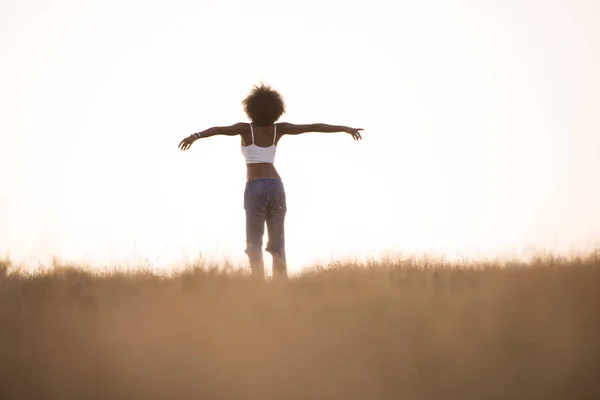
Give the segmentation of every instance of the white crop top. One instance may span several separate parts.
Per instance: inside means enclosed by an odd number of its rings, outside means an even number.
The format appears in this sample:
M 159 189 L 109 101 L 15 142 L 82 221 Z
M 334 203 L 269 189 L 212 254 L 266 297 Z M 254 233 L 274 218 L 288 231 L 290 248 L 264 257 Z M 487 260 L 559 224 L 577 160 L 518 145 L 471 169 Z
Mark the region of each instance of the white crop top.
M 275 144 L 277 136 L 276 125 L 274 125 L 274 140 L 272 145 L 268 147 L 263 147 L 259 146 L 254 143 L 254 133 L 252 124 L 250 124 L 252 139 L 252 143 L 246 146 L 241 146 L 242 153 L 245 158 L 246 164 L 263 163 L 273 163 L 275 158 L 276 150 L 276 144 Z

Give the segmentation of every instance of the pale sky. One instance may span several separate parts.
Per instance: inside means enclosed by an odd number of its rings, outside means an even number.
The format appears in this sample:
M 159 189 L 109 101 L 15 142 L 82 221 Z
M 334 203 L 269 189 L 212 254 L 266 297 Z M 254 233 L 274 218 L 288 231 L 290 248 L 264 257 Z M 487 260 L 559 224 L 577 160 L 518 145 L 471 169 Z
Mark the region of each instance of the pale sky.
M 246 121 L 240 101 L 261 80 L 282 92 L 289 108 L 282 121 L 297 123 L 331 123 L 365 128 L 362 142 L 354 142 L 349 135 L 311 133 L 281 140 L 275 164 L 284 180 L 288 203 L 286 234 L 289 269 L 292 273 L 314 262 L 335 258 L 375 256 L 388 252 L 491 257 L 535 251 L 586 250 L 600 241 L 600 2 L 531 0 L 305 1 L 213 1 L 1 0 L 0 9 L 0 254 L 33 265 L 55 257 L 95 265 L 150 265 L 163 268 L 192 261 L 200 256 L 246 264 L 243 198 L 245 167 L 238 138 L 217 137 L 196 142 L 187 153 L 176 149 L 181 138 L 209 127 Z

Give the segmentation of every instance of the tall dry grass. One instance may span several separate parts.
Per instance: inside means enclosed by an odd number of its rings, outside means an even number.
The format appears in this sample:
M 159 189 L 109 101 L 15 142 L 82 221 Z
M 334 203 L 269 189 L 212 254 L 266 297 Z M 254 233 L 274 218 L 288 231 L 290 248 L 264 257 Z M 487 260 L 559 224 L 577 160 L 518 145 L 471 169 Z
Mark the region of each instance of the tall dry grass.
M 361 266 L 341 265 L 307 272 L 287 283 L 253 282 L 241 274 L 229 274 L 193 269 L 164 278 L 146 272 L 97 275 L 75 268 L 63 267 L 41 275 L 6 274 L 7 264 L 0 266 L 0 399 L 431 399 L 600 399 L 599 330 L 600 257 L 593 255 L 585 259 L 562 260 L 553 258 L 527 265 L 450 266 L 426 261 L 405 260 Z

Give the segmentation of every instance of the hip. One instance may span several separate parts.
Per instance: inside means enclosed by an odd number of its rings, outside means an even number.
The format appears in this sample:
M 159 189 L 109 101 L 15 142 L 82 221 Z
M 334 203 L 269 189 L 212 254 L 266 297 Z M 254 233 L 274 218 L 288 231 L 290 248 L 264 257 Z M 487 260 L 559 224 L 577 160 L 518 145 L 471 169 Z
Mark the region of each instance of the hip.
M 273 207 L 284 210 L 287 209 L 285 189 L 283 182 L 280 178 L 264 177 L 251 180 L 246 182 L 244 194 L 244 206 L 246 209 L 253 208 L 265 208 Z

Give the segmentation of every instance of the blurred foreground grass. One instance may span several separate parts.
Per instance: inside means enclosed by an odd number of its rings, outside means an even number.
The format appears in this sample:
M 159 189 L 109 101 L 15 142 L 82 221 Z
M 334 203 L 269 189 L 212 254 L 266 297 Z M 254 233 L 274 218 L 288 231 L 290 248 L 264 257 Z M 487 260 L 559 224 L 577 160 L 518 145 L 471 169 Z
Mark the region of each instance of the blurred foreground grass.
M 193 268 L 166 278 L 146 272 L 96 274 L 72 267 L 58 267 L 46 273 L 27 275 L 11 272 L 7 261 L 0 265 L 0 399 L 413 399 L 600 399 L 600 310 L 600 258 L 597 254 L 581 259 L 548 258 L 528 264 L 447 265 L 425 260 L 399 260 L 359 266 L 341 264 L 309 271 L 285 283 L 254 282 L 241 273 L 229 273 Z

